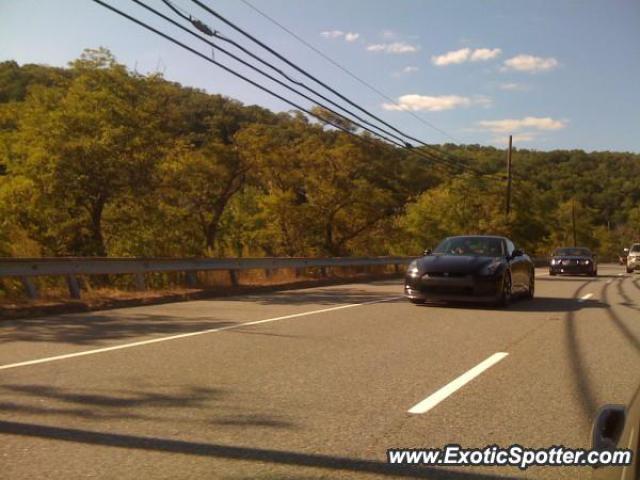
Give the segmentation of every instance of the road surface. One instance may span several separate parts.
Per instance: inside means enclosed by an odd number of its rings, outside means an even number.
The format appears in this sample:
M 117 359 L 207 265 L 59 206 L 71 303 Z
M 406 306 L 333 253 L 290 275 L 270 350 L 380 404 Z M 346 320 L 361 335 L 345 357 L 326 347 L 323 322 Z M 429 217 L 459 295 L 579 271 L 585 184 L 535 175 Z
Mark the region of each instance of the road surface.
M 419 478 L 591 478 L 589 467 L 559 468 L 537 467 L 524 471 L 506 467 L 402 468 L 385 464 L 388 447 L 441 447 L 451 442 L 467 447 L 520 444 L 527 447 L 567 446 L 589 448 L 592 417 L 603 403 L 627 403 L 640 382 L 640 275 L 627 275 L 620 266 L 600 266 L 600 278 L 550 277 L 538 269 L 535 300 L 516 302 L 506 310 L 486 308 L 415 306 L 401 298 L 401 280 L 393 280 L 77 314 L 1 322 L 0 328 L 0 477 L 14 480 L 91 478 L 144 479 L 220 478 L 225 479 Z M 457 388 L 451 383 L 491 357 L 495 361 L 475 377 Z

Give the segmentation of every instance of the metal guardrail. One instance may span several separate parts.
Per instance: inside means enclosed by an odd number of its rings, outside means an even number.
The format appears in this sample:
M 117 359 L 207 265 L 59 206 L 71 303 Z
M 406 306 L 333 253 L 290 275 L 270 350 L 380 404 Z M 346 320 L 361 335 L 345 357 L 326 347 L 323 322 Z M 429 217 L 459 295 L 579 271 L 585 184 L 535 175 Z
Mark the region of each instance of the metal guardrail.
M 162 258 L 0 258 L 0 277 L 18 277 L 21 281 L 29 298 L 38 298 L 38 290 L 31 278 L 39 276 L 62 276 L 66 277 L 71 298 L 80 298 L 81 288 L 76 275 L 112 275 L 131 274 L 135 275 L 136 289 L 145 290 L 145 273 L 185 272 L 188 285 L 197 286 L 197 271 L 228 270 L 232 285 L 238 285 L 236 272 L 240 270 L 262 269 L 268 272 L 278 269 L 287 268 L 295 269 L 298 276 L 304 268 L 314 267 L 319 268 L 325 276 L 327 267 L 354 267 L 392 265 L 399 271 L 399 266 L 407 264 L 416 257 L 363 257 L 317 258 L 292 257 L 288 258 L 232 258 L 220 259 L 200 258 L 184 259 Z

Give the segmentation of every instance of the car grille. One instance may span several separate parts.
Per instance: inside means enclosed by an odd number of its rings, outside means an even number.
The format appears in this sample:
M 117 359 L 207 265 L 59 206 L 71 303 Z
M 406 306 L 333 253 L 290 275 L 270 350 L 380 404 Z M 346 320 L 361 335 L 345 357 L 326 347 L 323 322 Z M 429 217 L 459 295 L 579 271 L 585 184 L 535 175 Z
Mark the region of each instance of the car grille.
M 473 295 L 473 287 L 449 286 L 426 286 L 422 288 L 422 292 L 429 294 L 463 295 Z
M 427 277 L 442 278 L 440 277 L 457 278 L 462 278 L 467 276 L 467 274 L 466 273 L 444 272 L 430 272 L 426 274 Z

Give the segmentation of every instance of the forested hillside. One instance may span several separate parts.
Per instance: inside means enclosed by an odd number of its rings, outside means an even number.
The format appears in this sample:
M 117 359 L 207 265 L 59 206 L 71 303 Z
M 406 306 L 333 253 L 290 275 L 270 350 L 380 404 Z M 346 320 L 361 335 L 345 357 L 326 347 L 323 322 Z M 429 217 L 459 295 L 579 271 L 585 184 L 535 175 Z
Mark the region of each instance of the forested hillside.
M 107 50 L 88 50 L 66 69 L 6 62 L 0 64 L 0 256 L 98 255 L 103 256 L 283 256 L 415 254 L 436 243 L 442 236 L 463 233 L 508 233 L 530 253 L 545 254 L 556 245 L 573 243 L 572 214 L 575 210 L 577 243 L 595 248 L 601 256 L 612 256 L 640 236 L 640 154 L 612 152 L 514 150 L 513 213 L 505 218 L 505 179 L 444 168 L 409 151 L 392 148 L 369 137 L 355 138 L 294 113 L 276 113 L 166 81 L 159 75 L 142 76 L 118 64 Z M 504 175 L 505 151 L 489 147 L 442 145 L 442 149 L 474 169 Z

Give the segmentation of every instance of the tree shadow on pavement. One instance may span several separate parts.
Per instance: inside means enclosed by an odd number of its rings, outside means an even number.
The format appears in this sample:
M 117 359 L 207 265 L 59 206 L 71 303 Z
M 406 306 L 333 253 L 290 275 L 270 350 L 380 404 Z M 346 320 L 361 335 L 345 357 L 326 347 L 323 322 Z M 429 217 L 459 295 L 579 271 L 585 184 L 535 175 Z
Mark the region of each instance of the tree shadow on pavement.
M 495 479 L 496 476 L 470 472 L 454 471 L 442 468 L 426 467 L 411 467 L 394 465 L 378 461 L 268 449 L 244 447 L 141 436 L 127 434 L 109 433 L 72 428 L 66 428 L 10 421 L 0 421 L 0 434 L 47 439 L 75 443 L 149 451 L 234 460 L 326 469 L 332 471 L 354 472 L 364 474 L 368 473 L 394 477 L 462 480 L 474 480 Z
M 378 291 L 355 287 L 345 288 L 328 288 L 280 292 L 270 295 L 250 295 L 242 298 L 242 301 L 249 302 L 253 302 L 264 305 L 333 305 L 338 306 L 348 304 L 357 304 L 377 301 L 402 295 L 402 287 L 400 283 L 396 282 L 391 284 L 394 288 L 393 292 L 385 291 Z M 377 286 L 382 284 L 376 283 Z
M 187 333 L 237 324 L 235 322 L 216 319 L 209 315 L 193 318 L 187 318 L 175 315 L 144 314 L 141 310 L 139 314 L 129 312 L 125 315 L 112 313 L 93 313 L 19 319 L 3 324 L 0 336 L 0 343 L 13 342 L 46 342 L 65 343 L 79 345 L 99 345 L 106 341 L 153 335 L 167 335 Z
M 9 384 L 0 386 L 0 411 L 34 415 L 61 415 L 95 420 L 134 419 L 149 419 L 154 418 L 145 414 L 137 413 L 136 409 L 146 412 L 158 408 L 164 412 L 168 409 L 191 408 L 200 408 L 220 399 L 226 394 L 223 390 L 204 387 L 194 387 L 180 388 L 173 392 L 160 393 L 152 391 L 125 392 L 121 391 L 70 391 L 47 385 L 31 385 Z

